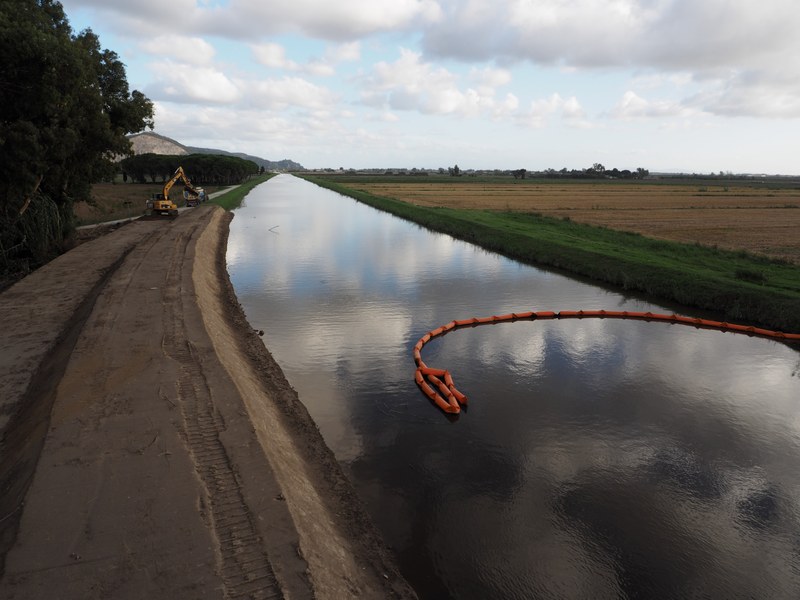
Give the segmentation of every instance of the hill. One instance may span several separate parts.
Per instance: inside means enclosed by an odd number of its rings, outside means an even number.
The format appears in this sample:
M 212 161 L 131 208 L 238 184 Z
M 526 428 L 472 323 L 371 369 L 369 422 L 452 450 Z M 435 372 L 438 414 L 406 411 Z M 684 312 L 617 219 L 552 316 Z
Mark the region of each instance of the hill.
M 218 149 L 186 146 L 171 138 L 152 132 L 144 132 L 128 136 L 133 148 L 134 154 L 150 153 L 168 155 L 183 155 L 195 153 L 200 154 L 213 154 L 233 156 L 252 161 L 268 170 L 305 170 L 302 165 L 289 159 L 274 161 L 243 153 L 236 153 Z
M 152 132 L 137 133 L 127 137 L 131 142 L 134 154 L 141 154 L 150 153 L 166 155 L 185 155 L 190 153 L 187 147 L 172 139 L 162 135 Z
M 289 159 L 284 159 L 280 161 L 273 161 L 252 155 L 241 153 L 235 153 L 217 149 L 205 148 L 189 146 L 187 148 L 190 153 L 209 154 L 219 154 L 233 156 L 252 161 L 268 170 L 306 170 L 302 165 Z

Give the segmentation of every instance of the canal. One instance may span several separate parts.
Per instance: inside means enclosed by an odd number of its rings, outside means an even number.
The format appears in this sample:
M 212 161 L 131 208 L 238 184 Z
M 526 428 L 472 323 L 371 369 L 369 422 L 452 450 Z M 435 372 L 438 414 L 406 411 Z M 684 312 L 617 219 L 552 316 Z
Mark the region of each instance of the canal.
M 250 192 L 231 224 L 227 261 L 233 286 L 252 326 L 265 331 L 264 341 L 299 394 L 421 598 L 653 598 L 657 597 L 798 598 L 800 587 L 800 351 L 775 341 L 669 324 L 610 320 L 522 321 L 454 331 L 425 345 L 422 358 L 431 366 L 448 369 L 471 403 L 455 420 L 444 415 L 415 387 L 412 348 L 423 333 L 455 319 L 523 311 L 595 309 L 668 312 L 672 309 L 519 263 L 401 220 L 294 177 L 281 174 Z

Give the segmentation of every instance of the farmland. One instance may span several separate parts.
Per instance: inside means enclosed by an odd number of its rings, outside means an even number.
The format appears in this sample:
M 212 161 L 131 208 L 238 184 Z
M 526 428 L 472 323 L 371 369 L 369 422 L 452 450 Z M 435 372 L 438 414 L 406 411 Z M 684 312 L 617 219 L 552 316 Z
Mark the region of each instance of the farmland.
M 364 179 L 339 177 L 334 179 L 350 188 L 427 207 L 443 207 L 459 209 L 479 209 L 533 213 L 642 234 L 650 237 L 755 253 L 800 264 L 800 182 L 773 183 L 732 181 L 631 182 L 493 179 L 484 180 L 433 178 L 429 181 L 392 177 Z

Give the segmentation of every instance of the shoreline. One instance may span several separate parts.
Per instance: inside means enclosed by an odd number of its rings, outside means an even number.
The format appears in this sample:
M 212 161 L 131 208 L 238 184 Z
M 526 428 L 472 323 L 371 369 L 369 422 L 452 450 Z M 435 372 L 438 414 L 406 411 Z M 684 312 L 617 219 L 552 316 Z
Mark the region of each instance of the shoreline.
M 211 206 L 192 209 L 173 222 L 137 221 L 74 249 L 0 294 L 0 307 L 16 312 L 0 344 L 0 364 L 8 373 L 28 375 L 0 380 L 8 422 L 3 424 L 3 514 L 6 538 L 1 598 L 37 598 L 56 588 L 66 597 L 137 597 L 220 598 L 241 593 L 306 598 L 374 597 L 415 598 L 415 593 L 398 572 L 395 562 L 307 411 L 243 313 L 228 277 L 225 259 L 230 214 Z M 54 293 L 67 282 L 74 295 L 66 305 Z M 31 487 L 9 495 L 7 482 L 27 480 Z M 34 383 L 50 368 L 44 389 Z
M 368 566 L 380 583 L 381 597 L 405 598 L 411 590 L 400 575 L 386 546 L 332 452 L 325 442 L 303 403 L 260 337 L 248 322 L 235 294 L 226 266 L 226 247 L 232 213 L 226 212 L 220 216 L 221 235 L 207 230 L 197 243 L 208 244 L 208 253 L 216 256 L 215 270 L 203 269 L 201 260 L 196 262 L 194 274 L 201 313 L 223 364 L 232 374 L 266 454 L 272 465 L 299 533 L 302 554 L 309 563 L 309 569 L 316 588 L 325 590 L 325 597 L 341 598 L 356 592 L 346 581 L 356 581 Z M 320 517 L 313 521 L 302 517 L 311 514 Z M 243 366 L 242 357 L 247 357 L 250 368 Z M 324 481 L 323 490 L 319 489 L 320 479 Z M 239 346 L 232 353 L 230 345 Z M 298 475 L 304 470 L 305 477 Z
M 569 275 L 581 277 L 625 291 L 639 293 L 653 299 L 724 316 L 724 320 L 750 325 L 757 325 L 787 333 L 800 332 L 800 280 L 797 265 L 744 253 L 651 238 L 642 235 L 527 213 L 426 207 L 354 189 L 332 179 L 318 176 L 301 176 L 306 180 L 398 217 L 530 265 L 554 269 Z M 599 309 L 604 307 L 568 307 L 572 309 Z

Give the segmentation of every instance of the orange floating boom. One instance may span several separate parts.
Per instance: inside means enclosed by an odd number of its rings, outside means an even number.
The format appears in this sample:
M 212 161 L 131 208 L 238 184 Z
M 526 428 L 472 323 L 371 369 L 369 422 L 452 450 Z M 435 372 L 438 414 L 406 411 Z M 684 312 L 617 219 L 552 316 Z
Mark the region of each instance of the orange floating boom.
M 800 334 L 785 333 L 756 327 L 682 316 L 644 312 L 592 310 L 554 312 L 550 311 L 530 311 L 478 318 L 455 320 L 424 334 L 414 346 L 413 355 L 416 364 L 415 381 L 425 395 L 444 411 L 451 414 L 458 414 L 462 406 L 467 404 L 467 397 L 456 388 L 451 375 L 447 370 L 428 367 L 421 357 L 421 351 L 426 343 L 455 329 L 522 320 L 580 318 L 601 318 L 628 319 L 667 322 L 693 326 L 697 328 L 712 329 L 788 341 L 800 341 Z

